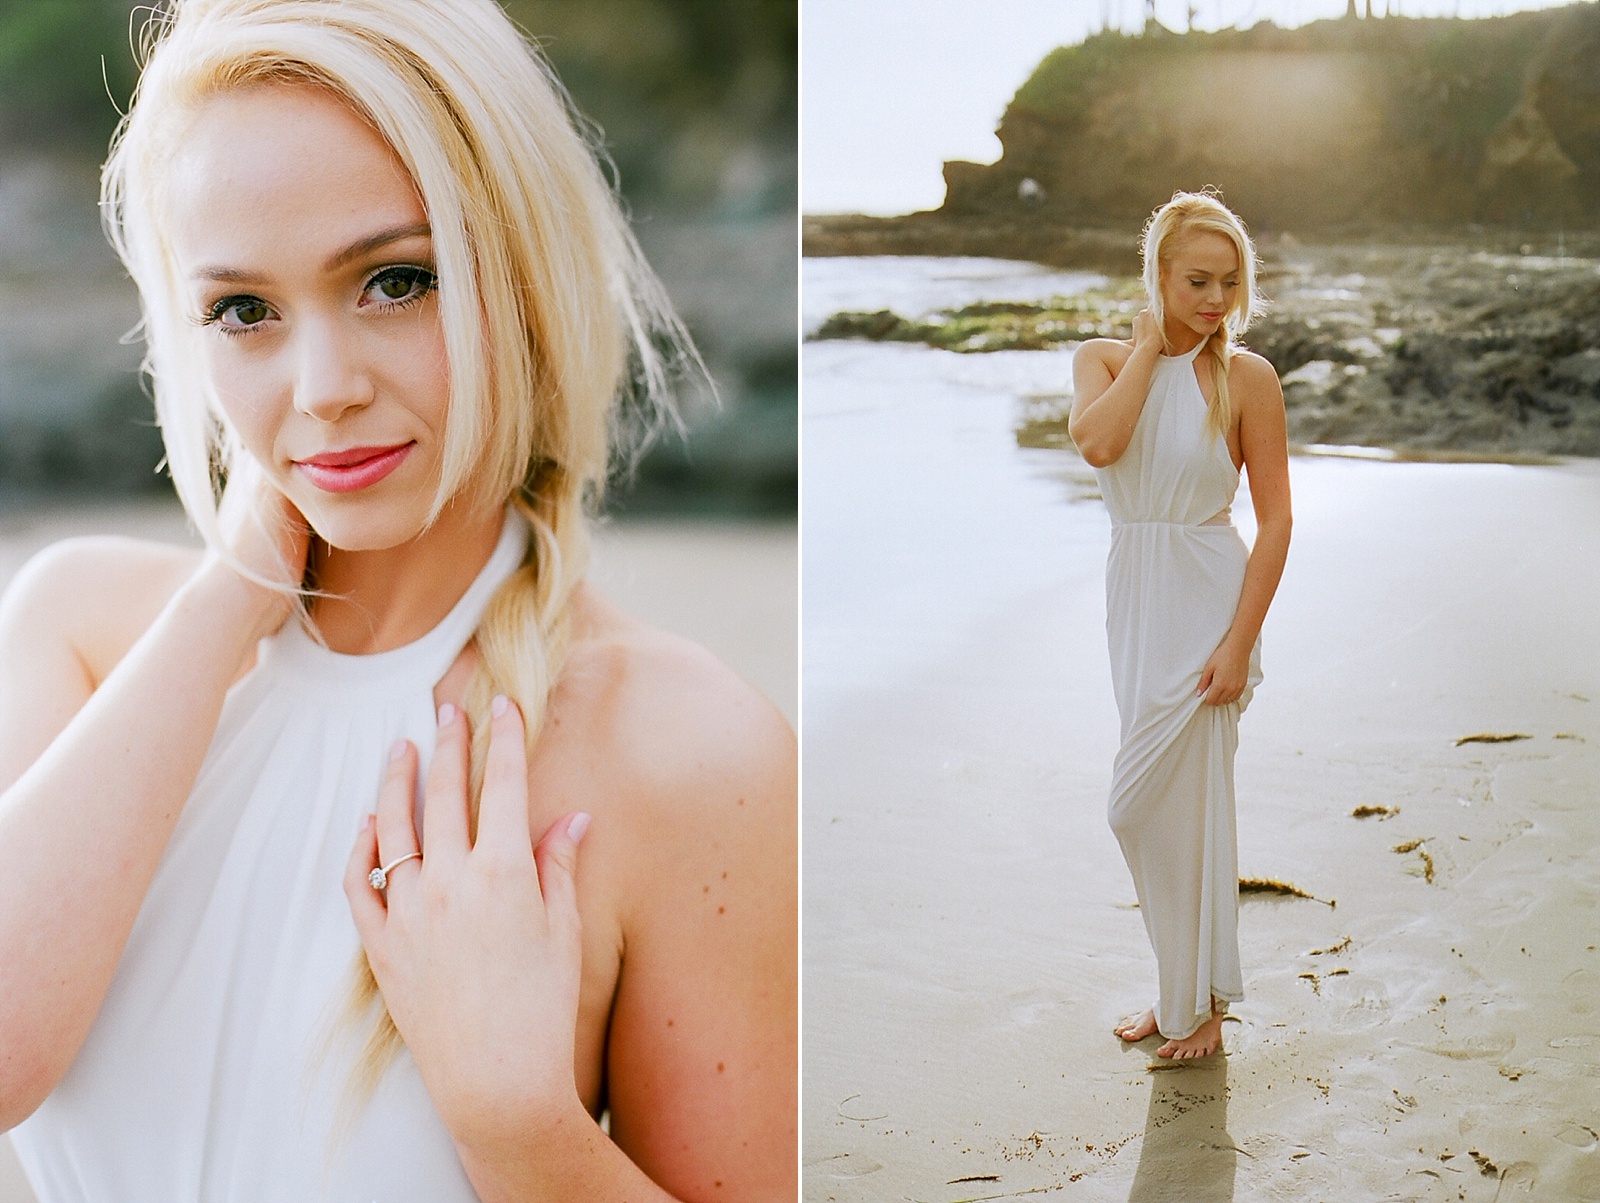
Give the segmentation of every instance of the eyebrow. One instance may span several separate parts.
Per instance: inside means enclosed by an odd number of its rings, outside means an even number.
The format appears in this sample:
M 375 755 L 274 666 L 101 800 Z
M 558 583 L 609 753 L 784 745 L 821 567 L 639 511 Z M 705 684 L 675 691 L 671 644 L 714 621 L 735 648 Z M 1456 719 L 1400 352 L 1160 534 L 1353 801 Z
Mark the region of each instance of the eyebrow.
M 349 244 L 331 255 L 323 264 L 323 271 L 333 272 L 355 260 L 391 244 L 413 238 L 431 236 L 431 227 L 424 222 L 380 230 Z M 193 273 L 195 278 L 234 283 L 259 283 L 267 278 L 261 274 L 227 266 L 203 266 Z

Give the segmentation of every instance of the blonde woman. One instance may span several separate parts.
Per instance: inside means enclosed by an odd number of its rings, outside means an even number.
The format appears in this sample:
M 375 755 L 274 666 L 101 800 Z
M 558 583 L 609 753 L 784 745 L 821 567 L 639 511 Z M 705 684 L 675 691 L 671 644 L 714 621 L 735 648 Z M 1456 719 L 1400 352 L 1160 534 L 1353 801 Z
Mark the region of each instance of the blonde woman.
M 139 89 L 104 172 L 106 223 L 142 295 L 149 368 L 172 475 L 206 552 L 99 539 L 57 545 L 23 571 L 0 611 L 0 1112 L 42 1200 L 236 1201 L 787 1200 L 795 1195 L 795 767 L 792 734 L 770 706 L 700 649 L 629 620 L 585 585 L 586 509 L 604 484 L 615 401 L 626 392 L 660 402 L 679 329 L 553 79 L 491 0 L 176 0 L 157 23 Z
M 1238 719 L 1259 679 L 1259 633 L 1285 564 L 1292 526 L 1282 390 L 1270 364 L 1236 344 L 1257 306 L 1254 249 L 1242 222 L 1211 193 L 1179 193 L 1152 216 L 1141 243 L 1149 307 L 1136 316 L 1132 341 L 1090 340 L 1076 353 L 1070 432 L 1084 458 L 1096 468 L 1113 527 L 1107 574 L 1107 623 L 1122 742 L 1113 769 L 1109 818 L 1127 861 L 1158 965 L 1159 999 L 1153 1007 L 1115 1029 L 1126 1042 L 1161 1033 L 1160 1057 L 1205 1057 L 1220 1048 L 1222 1016 L 1244 994 L 1237 942 L 1237 878 L 1233 765 Z M 1230 520 L 1230 506 L 1242 472 L 1248 473 L 1259 534 L 1248 550 Z

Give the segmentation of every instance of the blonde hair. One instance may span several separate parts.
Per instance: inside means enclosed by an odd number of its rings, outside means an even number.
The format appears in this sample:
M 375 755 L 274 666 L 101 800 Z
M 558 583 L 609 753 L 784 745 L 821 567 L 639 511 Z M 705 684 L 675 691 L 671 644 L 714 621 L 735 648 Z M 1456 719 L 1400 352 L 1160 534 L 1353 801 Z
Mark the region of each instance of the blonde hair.
M 1227 382 L 1231 357 L 1240 345 L 1237 340 L 1263 306 L 1256 289 L 1256 257 L 1254 247 L 1242 220 L 1224 205 L 1218 195 L 1208 190 L 1196 193 L 1180 191 L 1153 213 L 1142 233 L 1140 247 L 1143 260 L 1143 280 L 1150 310 L 1162 333 L 1164 349 L 1168 349 L 1161 279 L 1179 241 L 1193 234 L 1207 232 L 1218 233 L 1233 241 L 1239 260 L 1239 289 L 1216 331 L 1209 336 L 1206 347 L 1213 355 L 1214 395 L 1208 409 L 1207 424 L 1215 433 L 1226 435 L 1233 421 Z
M 222 485 L 248 457 L 205 377 L 167 234 L 168 165 L 186 124 L 209 99 L 234 89 L 273 84 L 316 86 L 335 94 L 384 138 L 413 180 L 426 210 L 443 287 L 438 294 L 452 392 L 444 432 L 443 470 L 429 522 L 454 498 L 485 508 L 514 504 L 533 531 L 526 559 L 492 598 L 474 636 L 481 657 L 465 703 L 473 724 L 472 809 L 474 828 L 493 696 L 503 692 L 520 705 L 532 750 L 569 646 L 572 596 L 588 564 L 588 506 L 598 500 L 620 435 L 641 444 L 665 420 L 677 420 L 668 393 L 677 373 L 699 370 L 699 359 L 636 243 L 600 162 L 602 156 L 551 70 L 492 0 L 173 0 L 147 22 L 141 42 L 142 71 L 132 104 L 114 136 L 102 183 L 102 215 L 110 238 L 140 289 L 149 378 L 177 494 L 208 545 L 221 551 L 217 509 Z M 363 955 L 356 966 L 347 1017 L 372 1024 L 351 1082 L 368 1097 L 401 1043 Z M 625 401 L 633 428 L 618 422 Z

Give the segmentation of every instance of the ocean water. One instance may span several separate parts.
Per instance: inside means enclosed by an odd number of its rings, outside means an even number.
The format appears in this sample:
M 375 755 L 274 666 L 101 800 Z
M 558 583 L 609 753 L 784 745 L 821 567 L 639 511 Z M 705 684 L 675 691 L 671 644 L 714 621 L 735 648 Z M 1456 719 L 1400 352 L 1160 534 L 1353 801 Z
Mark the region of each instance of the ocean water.
M 801 309 L 804 332 L 811 334 L 834 312 L 892 310 L 903 317 L 916 318 L 986 300 L 1030 302 L 1073 295 L 1106 283 L 1105 277 L 1091 273 L 1065 271 L 1025 262 L 977 257 L 871 256 L 867 257 L 811 258 L 803 260 Z
M 1029 589 L 1048 589 L 1061 566 L 1044 548 L 1072 548 L 1084 572 L 1101 572 L 1108 526 L 1092 472 L 1076 455 L 1019 446 L 1015 431 L 1031 408 L 1070 405 L 1072 350 L 959 354 L 914 345 L 811 340 L 802 351 L 803 661 L 807 713 L 849 700 L 854 691 L 899 678 L 958 645 L 974 623 Z M 1105 278 L 995 258 L 855 257 L 802 260 L 802 315 L 808 331 L 836 311 L 891 309 L 908 317 L 987 300 L 1040 300 L 1093 288 Z

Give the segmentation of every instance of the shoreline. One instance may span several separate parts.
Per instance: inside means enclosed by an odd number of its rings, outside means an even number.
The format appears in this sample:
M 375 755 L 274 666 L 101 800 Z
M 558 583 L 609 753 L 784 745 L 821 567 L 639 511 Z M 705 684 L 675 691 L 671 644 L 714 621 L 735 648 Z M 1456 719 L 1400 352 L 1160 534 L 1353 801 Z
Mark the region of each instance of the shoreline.
M 1600 239 L 1578 250 L 1523 243 L 1507 254 L 1479 242 L 1392 243 L 1304 242 L 1286 235 L 1264 241 L 1259 251 L 1265 307 L 1240 340 L 1271 363 L 1282 383 L 1292 444 L 1382 447 L 1410 455 L 1518 457 L 1600 456 Z M 1143 301 L 1142 285 L 1129 274 L 1111 274 L 1050 297 L 1023 289 L 1028 273 L 1042 268 L 1012 261 L 914 256 L 905 264 L 990 264 L 993 288 L 985 298 L 915 308 L 910 297 L 886 306 L 858 290 L 850 307 L 808 317 L 806 340 L 922 344 L 965 355 L 1066 351 L 1089 337 L 1127 338 Z M 1036 397 L 1026 436 L 1043 446 L 1063 445 L 1071 399 L 1069 372 L 1051 394 Z M 848 275 L 848 256 L 811 261 L 837 277 Z M 879 262 L 893 275 L 892 256 L 858 259 L 863 268 Z
M 971 256 L 1009 259 L 1071 270 L 1102 270 L 1112 274 L 1137 275 L 1139 266 L 1137 221 L 1104 224 L 1037 215 L 1026 221 L 1009 214 L 952 213 L 940 208 L 893 215 L 834 213 L 801 215 L 802 257 L 807 258 L 878 256 Z M 1590 258 L 1600 257 L 1600 229 L 1579 224 L 1572 226 L 1466 223 L 1341 223 L 1256 232 L 1258 249 L 1269 250 L 1285 239 L 1293 243 L 1386 246 L 1457 246 L 1467 240 L 1484 250 L 1506 255 L 1519 254 L 1525 245 L 1543 254 Z

